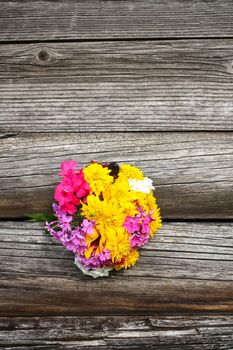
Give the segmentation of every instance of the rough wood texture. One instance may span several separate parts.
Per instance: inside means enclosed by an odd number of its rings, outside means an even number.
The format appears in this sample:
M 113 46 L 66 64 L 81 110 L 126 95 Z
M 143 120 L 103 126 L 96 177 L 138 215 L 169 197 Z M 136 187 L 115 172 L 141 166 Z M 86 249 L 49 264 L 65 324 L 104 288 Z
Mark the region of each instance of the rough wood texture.
M 94 280 L 82 274 L 73 264 L 73 255 L 43 233 L 41 225 L 22 222 L 0 222 L 1 243 L 0 254 L 0 316 L 45 315 L 79 315 L 134 314 L 145 313 L 149 315 L 158 312 L 185 312 L 189 311 L 198 312 L 203 311 L 233 312 L 233 224 L 193 223 L 166 223 L 160 231 L 141 252 L 141 259 L 134 268 L 116 273 L 112 273 L 111 277 Z
M 189 37 L 221 37 L 233 35 L 233 23 L 232 19 L 233 5 L 232 0 L 213 0 L 209 1 L 203 0 L 190 1 L 182 0 L 178 1 L 162 0 L 154 0 L 150 1 L 144 0 L 108 1 L 94 0 L 84 1 L 80 0 L 70 1 L 0 1 L 0 37 L 2 41 L 53 40 L 119 38 L 146 38 Z
M 229 40 L 185 40 L 150 42 L 146 41 L 134 42 L 76 43 L 9 45 L 0 45 L 0 95 L 0 130 L 13 132 L 22 131 L 60 131 L 86 131 L 111 131 L 198 130 L 233 130 L 233 39 Z
M 233 217 L 233 205 L 232 201 L 233 191 L 233 133 L 139 133 L 67 134 L 2 134 L 0 141 L 0 191 L 1 195 L 0 212 L 0 217 L 22 217 L 25 213 L 50 210 L 53 199 L 54 186 L 60 180 L 57 175 L 60 164 L 64 159 L 75 159 L 85 166 L 92 159 L 99 161 L 109 162 L 114 161 L 134 164 L 142 168 L 146 175 L 155 180 L 156 194 L 164 218 L 207 218 L 220 219 Z
M 23 350 L 26 349 L 35 350 L 39 349 L 52 350 L 71 349 L 75 350 L 84 348 L 94 350 L 119 349 L 150 350 L 155 349 L 159 350 L 170 349 L 178 350 L 183 349 L 208 350 L 233 349 L 233 317 L 228 315 L 207 315 L 199 316 L 187 315 L 185 316 L 133 316 L 81 317 L 21 317 L 9 318 L 0 317 L 0 337 L 1 347 L 7 346 L 7 348 Z

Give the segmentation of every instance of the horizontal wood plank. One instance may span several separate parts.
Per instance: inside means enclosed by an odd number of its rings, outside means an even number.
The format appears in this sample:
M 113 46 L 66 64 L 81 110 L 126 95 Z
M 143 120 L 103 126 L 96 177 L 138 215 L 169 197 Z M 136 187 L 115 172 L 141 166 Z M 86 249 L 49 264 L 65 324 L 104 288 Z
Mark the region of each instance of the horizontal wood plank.
M 73 254 L 67 251 L 52 239 L 44 234 L 41 224 L 24 222 L 0 222 L 0 316 L 45 315 L 96 315 L 119 314 L 148 314 L 178 312 L 233 312 L 233 224 L 227 223 L 216 224 L 212 223 L 166 223 L 156 236 L 140 251 L 141 259 L 132 269 L 112 273 L 111 277 L 94 280 L 82 274 L 74 264 Z
M 192 315 L 180 316 L 175 315 L 169 316 L 158 316 L 110 316 L 76 317 L 72 316 L 60 317 L 0 317 L 0 337 L 1 347 L 20 350 L 28 349 L 33 350 L 41 349 L 48 350 L 66 349 L 75 350 L 84 348 L 93 350 L 118 349 L 151 350 L 156 348 L 158 350 L 170 349 L 177 350 L 184 349 L 207 350 L 214 349 L 231 350 L 233 345 L 233 317 L 229 315 L 204 315 L 196 316 Z
M 233 24 L 232 20 L 233 4 L 231 0 L 215 0 L 207 1 L 203 0 L 189 1 L 181 0 L 176 2 L 168 0 L 155 0 L 149 1 L 145 0 L 105 1 L 98 0 L 52 1 L 0 1 L 1 8 L 0 15 L 0 37 L 2 41 L 55 40 L 65 40 L 123 38 L 152 38 L 209 37 L 233 36 Z
M 216 219 L 233 218 L 233 204 L 232 200 L 233 192 L 233 133 L 203 133 L 119 133 L 81 134 L 77 133 L 45 134 L 2 134 L 0 140 L 0 191 L 1 195 L 0 208 L 0 217 L 4 218 L 9 217 L 13 218 L 22 217 L 25 213 L 47 211 L 51 208 L 55 184 L 60 180 L 57 174 L 59 170 L 60 162 L 66 159 L 76 159 L 83 167 L 91 160 L 106 162 L 114 161 L 133 164 L 141 168 L 145 174 L 154 180 L 158 202 L 164 218 L 185 219 L 189 218 Z
M 122 131 L 233 130 L 233 39 L 227 40 L 186 40 L 153 42 L 147 41 L 129 42 L 73 43 L 48 43 L 20 45 L 0 45 L 0 130 L 10 132 L 25 131 L 29 132 L 66 131 L 80 132 L 97 131 Z

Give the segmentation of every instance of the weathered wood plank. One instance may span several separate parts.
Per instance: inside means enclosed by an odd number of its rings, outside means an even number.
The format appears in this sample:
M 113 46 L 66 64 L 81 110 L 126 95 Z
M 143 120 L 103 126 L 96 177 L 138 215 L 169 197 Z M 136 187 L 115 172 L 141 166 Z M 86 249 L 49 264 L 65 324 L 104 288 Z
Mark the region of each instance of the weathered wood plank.
M 167 0 L 154 0 L 150 1 L 142 0 L 109 1 L 93 0 L 84 1 L 80 0 L 72 1 L 4 1 L 0 2 L 1 9 L 0 14 L 0 37 L 2 41 L 53 40 L 119 38 L 173 38 L 188 37 L 221 37 L 233 35 L 233 24 L 232 19 L 233 5 L 231 0 L 215 0 L 207 1 L 203 0 L 189 1 L 182 0 L 174 2 Z
M 11 132 L 24 131 L 45 132 L 49 130 L 58 131 L 113 131 L 226 130 L 233 130 L 233 39 L 229 40 L 184 40 L 151 42 L 147 41 L 127 42 L 77 43 L 10 45 L 0 45 L 0 130 Z
M 41 349 L 49 350 L 66 349 L 73 349 L 75 350 L 84 348 L 93 349 L 139 349 L 156 349 L 160 350 L 169 349 L 179 350 L 184 349 L 206 350 L 217 349 L 231 350 L 233 346 L 233 317 L 229 315 L 205 315 L 195 316 L 191 315 L 181 316 L 173 315 L 171 316 L 110 316 L 76 317 L 72 316 L 60 317 L 0 317 L 0 339 L 1 347 L 5 347 L 12 349 L 28 349 L 32 350 Z
M 112 274 L 110 278 L 105 278 L 94 280 L 82 274 L 73 263 L 73 255 L 65 250 L 42 232 L 42 225 L 23 222 L 0 222 L 0 316 L 45 315 L 78 315 L 137 314 L 141 313 L 152 314 L 159 312 L 185 312 L 189 311 L 198 312 L 203 311 L 233 312 L 233 224 L 195 223 L 166 223 L 160 231 L 141 252 L 141 261 L 132 269 Z
M 50 210 L 53 199 L 54 186 L 60 180 L 57 175 L 61 160 L 73 158 L 80 162 L 81 167 L 93 159 L 98 161 L 109 162 L 114 161 L 134 164 L 142 168 L 146 175 L 154 179 L 158 201 L 164 218 L 207 218 L 220 219 L 233 217 L 233 205 L 232 201 L 233 191 L 233 133 L 119 133 L 81 134 L 77 133 L 45 134 L 37 133 L 33 134 L 2 134 L 0 141 L 0 197 L 0 217 L 22 217 L 25 213 Z

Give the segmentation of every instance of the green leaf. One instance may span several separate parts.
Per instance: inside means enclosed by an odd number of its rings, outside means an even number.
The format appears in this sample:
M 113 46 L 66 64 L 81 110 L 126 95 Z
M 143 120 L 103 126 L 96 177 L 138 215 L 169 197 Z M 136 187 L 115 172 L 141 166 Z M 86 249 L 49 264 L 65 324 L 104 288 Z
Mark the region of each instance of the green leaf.
M 29 213 L 24 215 L 28 218 L 28 221 L 33 222 L 37 222 L 52 221 L 57 219 L 55 215 L 50 213 Z

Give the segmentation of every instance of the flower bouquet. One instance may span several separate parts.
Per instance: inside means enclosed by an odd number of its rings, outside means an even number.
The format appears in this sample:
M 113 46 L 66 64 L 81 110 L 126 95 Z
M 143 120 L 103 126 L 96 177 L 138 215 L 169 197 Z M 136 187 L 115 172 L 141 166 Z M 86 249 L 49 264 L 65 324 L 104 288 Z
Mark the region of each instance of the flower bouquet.
M 144 176 L 141 170 L 128 164 L 119 165 L 115 163 L 102 164 L 94 162 L 84 168 L 77 168 L 78 164 L 73 160 L 61 162 L 61 182 L 56 186 L 54 197 L 57 202 L 52 205 L 54 213 L 52 220 L 46 222 L 46 230 L 67 249 L 75 254 L 75 263 L 82 272 L 93 277 L 108 276 L 111 269 L 117 270 L 131 268 L 139 258 L 139 248 L 145 245 L 152 236 L 161 226 L 160 213 L 153 192 L 152 180 Z

